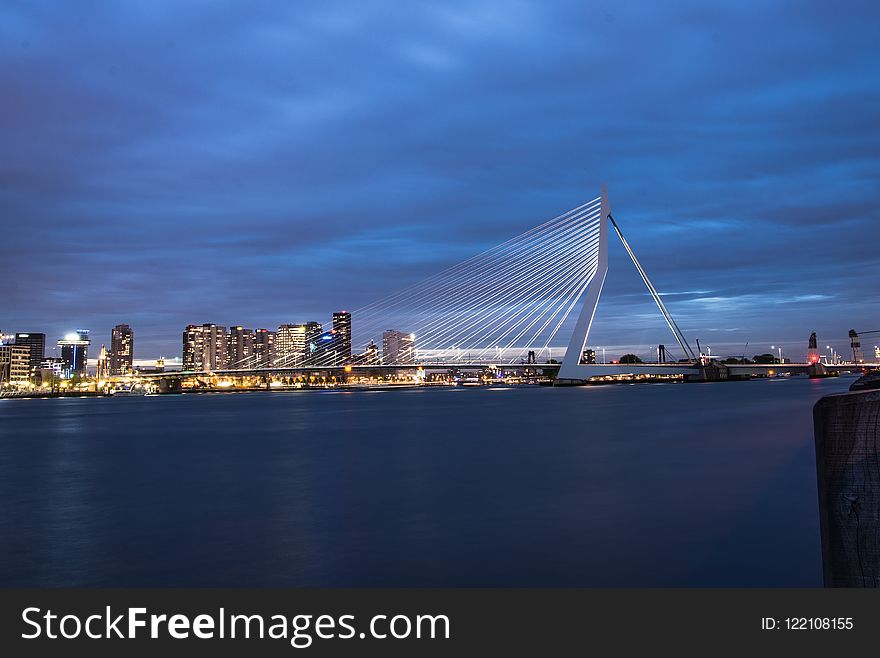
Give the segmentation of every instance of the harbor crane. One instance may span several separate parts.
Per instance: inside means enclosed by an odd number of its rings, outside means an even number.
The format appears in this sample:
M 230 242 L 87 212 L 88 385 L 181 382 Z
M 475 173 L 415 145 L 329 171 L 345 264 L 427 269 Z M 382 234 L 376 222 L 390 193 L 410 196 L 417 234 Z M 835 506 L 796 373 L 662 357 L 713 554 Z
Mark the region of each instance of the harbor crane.
M 859 363 L 863 361 L 863 356 L 861 348 L 860 336 L 875 334 L 880 334 L 880 329 L 869 331 L 857 332 L 853 328 L 849 332 L 849 337 L 851 341 L 851 347 L 853 355 L 853 363 Z

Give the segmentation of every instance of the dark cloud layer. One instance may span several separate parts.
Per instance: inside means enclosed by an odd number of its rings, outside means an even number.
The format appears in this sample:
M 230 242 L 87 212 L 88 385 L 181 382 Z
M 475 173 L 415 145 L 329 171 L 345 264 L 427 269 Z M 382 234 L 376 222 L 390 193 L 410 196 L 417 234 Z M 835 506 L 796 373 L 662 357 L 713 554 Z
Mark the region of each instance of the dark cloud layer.
M 53 338 L 76 326 L 92 328 L 100 342 L 117 321 L 136 327 L 138 358 L 179 353 L 179 330 L 188 322 L 259 325 L 326 317 L 337 307 L 355 308 L 595 196 L 601 181 L 607 180 L 616 216 L 687 332 L 717 345 L 784 343 L 798 350 L 811 330 L 843 347 L 848 328 L 880 329 L 878 175 L 880 168 L 877 6 L 868 2 L 643 2 L 505 2 L 181 2 L 6 2 L 0 9 L 0 213 L 3 219 L 1 329 L 44 330 Z M 667 338 L 622 251 L 614 245 L 609 282 L 596 324 L 597 343 L 647 346 Z

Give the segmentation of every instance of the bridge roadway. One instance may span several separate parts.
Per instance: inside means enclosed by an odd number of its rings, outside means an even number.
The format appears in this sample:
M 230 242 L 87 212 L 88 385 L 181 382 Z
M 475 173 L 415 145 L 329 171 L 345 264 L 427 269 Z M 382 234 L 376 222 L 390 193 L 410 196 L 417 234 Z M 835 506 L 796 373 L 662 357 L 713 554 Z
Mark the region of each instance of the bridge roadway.
M 580 365 L 579 372 L 589 378 L 596 377 L 626 375 L 684 375 L 686 379 L 697 381 L 732 379 L 738 379 L 756 376 L 770 376 L 780 374 L 822 374 L 822 368 L 828 373 L 859 371 L 865 368 L 879 368 L 880 364 L 851 364 L 817 365 L 806 363 L 741 364 L 723 364 L 713 361 L 711 366 L 701 365 L 695 362 L 620 364 L 598 364 Z M 719 372 L 712 372 L 716 366 Z
M 206 371 L 170 371 L 159 373 L 140 373 L 139 377 L 149 380 L 218 377 L 259 377 L 263 376 L 294 377 L 310 373 L 320 373 L 328 375 L 386 374 L 421 369 L 427 372 L 450 371 L 479 371 L 493 369 L 558 371 L 560 363 L 511 364 L 486 362 L 480 363 L 451 362 L 437 363 L 426 362 L 406 365 L 307 366 Z M 584 373 L 590 377 L 629 375 L 682 375 L 699 377 L 704 368 L 692 362 L 681 363 L 597 364 L 590 364 Z M 780 374 L 808 374 L 812 365 L 807 363 L 771 364 L 721 364 L 731 378 Z M 847 372 L 868 369 L 880 368 L 878 363 L 864 364 L 842 364 L 822 365 L 829 372 Z
M 494 369 L 515 370 L 527 369 L 559 370 L 560 363 L 512 364 L 490 363 L 467 363 L 459 362 L 441 363 L 425 362 L 413 364 L 333 366 L 318 366 L 278 367 L 205 371 L 175 371 L 140 373 L 139 377 L 149 379 L 205 377 L 294 376 L 312 373 L 341 374 L 375 373 L 388 374 L 400 371 L 409 371 L 421 369 L 427 372 L 456 370 L 467 371 Z

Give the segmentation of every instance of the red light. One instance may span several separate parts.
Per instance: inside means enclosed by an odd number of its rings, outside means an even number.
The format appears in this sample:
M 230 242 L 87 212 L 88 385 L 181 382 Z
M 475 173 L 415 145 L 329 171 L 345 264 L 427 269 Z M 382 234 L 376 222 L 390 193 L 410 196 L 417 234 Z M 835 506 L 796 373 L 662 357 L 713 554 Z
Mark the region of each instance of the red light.
M 819 359 L 819 358 L 818 354 L 811 354 L 809 357 L 809 362 L 812 364 L 818 363 Z

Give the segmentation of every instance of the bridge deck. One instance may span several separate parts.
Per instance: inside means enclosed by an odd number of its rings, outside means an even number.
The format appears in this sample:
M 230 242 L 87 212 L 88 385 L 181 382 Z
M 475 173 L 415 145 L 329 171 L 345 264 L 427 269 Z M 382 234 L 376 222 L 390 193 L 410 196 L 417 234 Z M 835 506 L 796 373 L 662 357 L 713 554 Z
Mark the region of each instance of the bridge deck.
M 168 371 L 161 373 L 141 373 L 140 376 L 147 378 L 218 376 L 237 377 L 272 375 L 298 375 L 308 373 L 344 373 L 391 372 L 421 369 L 427 371 L 505 369 L 529 369 L 558 370 L 561 364 L 555 363 L 514 364 L 496 363 L 466 363 L 457 362 L 451 363 L 383 364 L 377 365 L 327 366 L 310 366 L 202 371 Z
M 454 370 L 463 371 L 474 371 L 490 369 L 517 370 L 530 369 L 548 371 L 558 371 L 560 363 L 511 364 L 499 363 L 473 363 L 448 362 L 444 363 L 429 363 L 382 365 L 328 366 L 311 366 L 203 371 L 169 371 L 161 373 L 142 373 L 138 376 L 148 379 L 175 378 L 275 376 L 295 376 L 310 373 L 340 374 L 348 372 L 354 375 L 372 373 L 390 373 L 420 369 L 429 372 Z M 651 375 L 692 374 L 699 371 L 700 365 L 688 362 L 684 363 L 593 364 L 582 365 L 582 374 L 588 377 L 647 374 Z M 811 363 L 785 363 L 781 364 L 723 364 L 731 375 L 743 375 L 800 374 L 808 372 Z M 823 367 L 833 372 L 844 372 L 858 370 L 862 368 L 879 368 L 880 364 L 835 364 Z

